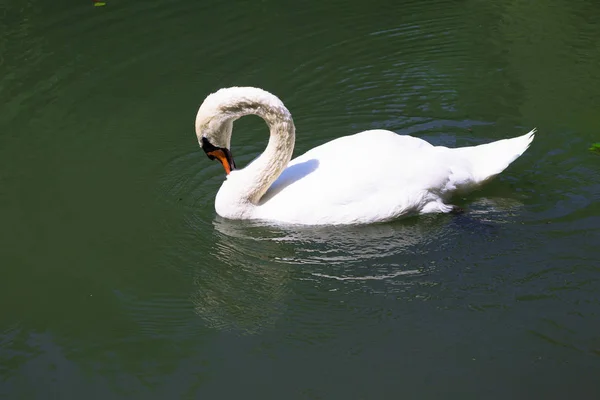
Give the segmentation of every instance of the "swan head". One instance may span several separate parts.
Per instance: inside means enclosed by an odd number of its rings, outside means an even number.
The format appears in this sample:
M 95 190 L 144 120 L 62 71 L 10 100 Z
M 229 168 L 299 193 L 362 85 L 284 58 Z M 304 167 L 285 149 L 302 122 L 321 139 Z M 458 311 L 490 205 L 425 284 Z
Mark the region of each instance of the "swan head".
M 196 119 L 195 127 L 198 143 L 210 160 L 218 160 L 223 166 L 227 175 L 236 168 L 234 160 L 230 150 L 233 123 L 237 118 L 228 113 L 224 113 L 222 107 L 222 100 L 217 96 L 218 92 L 208 96 L 199 108 Z
M 231 87 L 221 89 L 207 96 L 201 105 L 196 116 L 195 127 L 198 142 L 207 155 L 212 160 L 217 159 L 223 166 L 227 175 L 236 168 L 230 149 L 233 124 L 237 119 L 249 114 L 254 114 L 263 118 L 270 127 L 279 124 L 283 124 L 293 132 L 287 135 L 288 141 L 287 146 L 290 150 L 289 157 L 293 148 L 294 128 L 290 113 L 280 100 L 272 94 L 259 88 L 249 87 Z

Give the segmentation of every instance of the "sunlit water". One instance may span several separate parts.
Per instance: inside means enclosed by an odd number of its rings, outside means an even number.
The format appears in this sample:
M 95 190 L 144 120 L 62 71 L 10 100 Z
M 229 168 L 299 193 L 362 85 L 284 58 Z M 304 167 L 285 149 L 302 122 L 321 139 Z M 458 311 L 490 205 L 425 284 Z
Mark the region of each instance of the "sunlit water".
M 594 2 L 408 2 L 400 6 L 387 2 L 285 2 L 111 1 L 103 8 L 83 3 L 8 0 L 0 4 L 0 398 L 367 398 L 596 398 L 600 393 L 600 264 L 596 255 L 600 239 L 600 157 L 587 150 L 599 137 L 600 81 L 600 6 Z M 196 109 L 209 92 L 232 85 L 260 86 L 280 96 L 292 113 L 297 127 L 296 155 L 336 137 L 371 128 L 384 128 L 451 147 L 476 144 L 540 130 L 532 147 L 499 178 L 480 191 L 455 200 L 467 213 L 456 216 L 428 216 L 369 226 L 333 228 L 289 227 L 223 220 L 214 214 L 213 199 L 224 177 L 221 166 L 208 160 L 199 148 L 192 128 Z M 263 121 L 250 116 L 236 122 L 232 149 L 238 165 L 246 165 L 264 148 L 268 136 Z

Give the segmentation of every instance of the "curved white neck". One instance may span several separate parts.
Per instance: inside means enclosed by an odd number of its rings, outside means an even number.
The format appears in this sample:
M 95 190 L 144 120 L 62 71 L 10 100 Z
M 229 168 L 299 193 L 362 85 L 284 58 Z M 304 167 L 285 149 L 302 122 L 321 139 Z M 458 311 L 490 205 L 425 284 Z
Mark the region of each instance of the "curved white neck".
M 290 113 L 280 100 L 275 96 L 260 89 L 250 88 L 235 88 L 239 91 L 231 93 L 227 102 L 217 108 L 223 115 L 223 123 L 230 123 L 243 116 L 252 114 L 257 115 L 264 119 L 270 130 L 270 139 L 264 152 L 250 164 L 242 169 L 231 172 L 222 186 L 217 197 L 217 203 L 225 202 L 229 208 L 232 203 L 257 205 L 264 194 L 287 166 L 292 156 L 295 139 L 295 127 Z

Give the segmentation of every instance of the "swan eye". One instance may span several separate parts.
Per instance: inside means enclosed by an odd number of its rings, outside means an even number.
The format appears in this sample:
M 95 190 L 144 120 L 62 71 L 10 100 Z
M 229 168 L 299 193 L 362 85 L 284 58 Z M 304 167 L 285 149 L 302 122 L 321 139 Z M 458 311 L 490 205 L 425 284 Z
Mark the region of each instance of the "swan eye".
M 218 148 L 212 144 L 207 138 L 203 136 L 200 143 L 201 147 L 205 152 L 209 152 L 214 150 Z
M 202 137 L 201 142 L 201 147 L 204 151 L 210 160 L 215 160 L 216 157 L 213 153 L 218 150 L 222 150 L 220 149 L 222 148 L 214 146 L 206 137 Z

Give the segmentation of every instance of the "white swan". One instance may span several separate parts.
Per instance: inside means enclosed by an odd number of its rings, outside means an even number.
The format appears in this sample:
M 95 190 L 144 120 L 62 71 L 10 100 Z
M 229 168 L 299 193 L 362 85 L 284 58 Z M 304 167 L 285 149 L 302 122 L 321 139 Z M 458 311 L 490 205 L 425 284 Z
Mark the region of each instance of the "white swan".
M 444 202 L 456 191 L 472 189 L 501 172 L 528 148 L 534 137 L 535 129 L 523 136 L 471 147 L 453 148 L 432 145 L 421 139 L 384 130 L 371 130 L 339 138 L 312 149 L 291 161 L 295 139 L 295 127 L 290 113 L 279 98 L 261 89 L 249 87 L 233 87 L 220 90 L 208 96 L 199 108 L 195 123 L 195 129 L 199 143 L 210 159 L 218 159 L 225 169 L 227 176 L 216 196 L 215 209 L 220 216 L 231 219 L 254 219 L 293 224 L 319 225 L 330 224 L 362 224 L 391 220 L 406 215 L 453 211 L 455 207 Z M 248 113 L 263 117 L 270 129 L 270 138 L 265 151 L 244 169 L 236 170 L 230 147 L 233 122 Z

